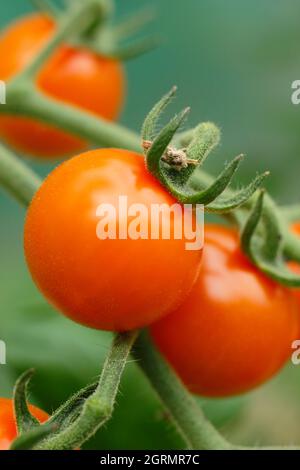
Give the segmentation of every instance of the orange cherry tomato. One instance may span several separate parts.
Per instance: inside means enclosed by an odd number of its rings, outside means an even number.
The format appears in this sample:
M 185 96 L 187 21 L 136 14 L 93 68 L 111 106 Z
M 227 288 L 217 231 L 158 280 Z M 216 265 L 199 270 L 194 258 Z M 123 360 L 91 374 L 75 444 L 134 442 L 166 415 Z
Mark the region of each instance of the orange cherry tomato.
M 153 237 L 132 239 L 127 230 L 135 218 L 125 218 L 127 212 L 122 209 L 118 210 L 120 197 L 126 197 L 128 208 L 137 203 L 142 204 L 150 214 L 152 204 L 172 206 L 176 201 L 146 169 L 144 161 L 140 155 L 121 149 L 103 149 L 88 152 L 68 160 L 54 170 L 41 186 L 29 208 L 25 225 L 25 254 L 33 279 L 50 302 L 74 321 L 97 329 L 123 331 L 145 326 L 173 310 L 186 298 L 199 273 L 202 250 L 186 250 L 186 238 L 176 239 L 175 235 L 167 239 L 160 236 L 157 240 Z M 109 204 L 116 209 L 116 218 L 112 214 L 110 221 L 118 227 L 118 231 L 104 239 L 100 239 L 97 232 L 100 220 L 97 212 L 100 204 Z M 141 225 L 146 221 L 150 236 L 152 227 L 160 226 L 146 216 L 141 214 Z M 181 218 L 175 214 L 170 221 L 172 234 Z M 119 228 L 126 227 L 124 240 L 119 234 Z M 166 223 L 168 214 L 164 213 L 162 222 Z
M 152 325 L 151 330 L 154 341 L 162 353 L 168 360 L 191 391 L 204 396 L 223 396 L 242 393 L 249 390 L 268 379 L 282 367 L 292 353 L 291 344 L 299 336 L 299 315 L 295 300 L 290 290 L 272 281 L 254 267 L 240 250 L 237 231 L 228 228 L 212 225 L 206 225 L 202 268 L 197 281 L 187 300 L 171 314 Z
M 65 44 L 59 48 L 41 70 L 37 79 L 37 85 L 46 94 L 58 100 L 78 107 L 109 120 L 113 120 L 118 116 L 123 99 L 124 91 L 124 72 L 119 62 L 106 58 L 84 49 Z M 33 119 L 14 116 L 0 115 L 0 136 L 17 150 L 25 153 L 42 157 L 56 157 L 81 151 L 89 145 L 81 139 Z M 54 33 L 56 27 L 54 22 L 50 17 L 40 14 L 35 14 L 23 18 L 13 24 L 3 32 L 0 38 L 0 79 L 6 81 L 13 77 L 25 67 L 35 56 Z
M 10 446 L 14 440 L 17 436 L 17 429 L 14 414 L 13 400 L 0 397 L 0 450 L 9 450 Z M 33 416 L 41 423 L 45 422 L 49 417 L 49 415 L 35 406 L 29 405 L 29 409 Z

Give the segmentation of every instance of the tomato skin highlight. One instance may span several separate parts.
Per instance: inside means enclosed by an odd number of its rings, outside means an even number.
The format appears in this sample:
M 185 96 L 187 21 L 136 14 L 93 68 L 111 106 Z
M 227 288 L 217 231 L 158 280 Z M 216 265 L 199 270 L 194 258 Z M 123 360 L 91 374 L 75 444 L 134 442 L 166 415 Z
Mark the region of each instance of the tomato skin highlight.
M 13 400 L 4 398 L 0 398 L 0 450 L 9 450 L 10 446 L 14 440 L 17 436 L 17 429 L 15 421 L 14 413 Z M 32 405 L 29 405 L 29 409 L 33 416 L 41 423 L 45 422 L 49 417 L 49 415 L 40 409 Z
M 268 379 L 279 370 L 292 354 L 291 344 L 299 335 L 299 315 L 294 297 L 288 289 L 272 281 L 252 266 L 239 247 L 238 235 L 234 230 L 213 225 L 206 225 L 202 268 L 197 281 L 187 300 L 173 313 L 152 325 L 151 334 L 156 345 L 191 391 L 197 394 L 214 397 L 232 395 L 248 391 Z
M 118 117 L 124 98 L 125 81 L 123 69 L 119 62 L 103 57 L 83 48 L 76 48 L 64 43 L 48 61 L 41 70 L 37 78 L 37 85 L 46 95 L 109 120 L 114 120 Z M 0 136 L 10 145 L 17 150 L 26 154 L 49 158 L 53 158 L 82 151 L 88 147 L 88 143 L 77 137 L 43 123 L 27 118 L 16 116 L 0 115 Z M 0 54 L 2 59 L 0 63 L 0 78 L 6 81 L 12 78 L 30 62 L 55 32 L 55 23 L 51 18 L 41 14 L 33 14 L 25 17 L 14 23 L 0 35 Z
M 128 204 L 141 203 L 150 208 L 153 203 L 172 205 L 176 202 L 152 175 L 147 171 L 142 157 L 132 152 L 118 149 L 102 149 L 85 153 L 66 161 L 49 175 L 34 198 L 29 208 L 25 225 L 25 253 L 30 272 L 37 285 L 51 303 L 76 322 L 98 329 L 117 331 L 124 331 L 146 326 L 176 308 L 187 296 L 199 273 L 202 250 L 186 250 L 185 239 L 128 239 L 112 239 L 100 240 L 95 233 L 99 219 L 96 215 L 97 208 L 101 203 L 117 206 L 119 196 L 127 195 Z M 125 214 L 120 214 L 117 220 L 118 224 Z M 171 224 L 177 222 L 175 216 Z

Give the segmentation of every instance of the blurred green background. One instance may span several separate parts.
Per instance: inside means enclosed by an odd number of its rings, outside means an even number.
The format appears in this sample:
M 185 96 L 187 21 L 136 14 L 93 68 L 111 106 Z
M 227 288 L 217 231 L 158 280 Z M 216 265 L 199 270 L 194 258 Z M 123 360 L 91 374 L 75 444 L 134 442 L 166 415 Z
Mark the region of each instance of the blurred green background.
M 155 0 L 117 0 L 117 16 L 121 17 L 143 6 L 155 6 L 158 18 L 146 30 L 159 33 L 163 38 L 163 44 L 159 49 L 127 65 L 128 99 L 121 119 L 124 124 L 138 130 L 145 114 L 156 100 L 175 83 L 180 87 L 176 108 L 192 104 L 191 125 L 201 120 L 213 120 L 222 128 L 222 144 L 206 165 L 212 172 L 222 168 L 223 162 L 242 152 L 248 156 L 240 173 L 240 181 L 246 182 L 258 171 L 269 169 L 272 174 L 267 186 L 279 202 L 299 201 L 300 141 L 300 108 L 291 104 L 291 82 L 300 78 L 300 2 L 295 0 Z M 0 193 L 0 338 L 7 343 L 7 366 L 0 366 L 0 395 L 10 396 L 15 378 L 26 368 L 36 367 L 37 373 L 31 388 L 31 400 L 50 412 L 74 390 L 97 377 L 110 340 L 110 335 L 92 331 L 73 324 L 48 307 L 35 288 L 28 275 L 23 258 L 22 237 L 24 210 L 4 194 Z M 285 443 L 300 442 L 300 367 L 288 367 L 271 382 L 246 396 L 226 400 L 200 400 L 210 418 L 234 441 L 244 443 Z M 182 444 L 163 414 L 160 406 L 135 363 L 130 363 L 123 380 L 114 417 L 104 430 L 88 445 L 92 448 L 107 449 L 145 449 L 176 448 Z M 2 27 L 15 18 L 32 10 L 28 0 L 13 0 L 0 3 L 0 22 Z M 42 176 L 52 168 L 29 162 Z

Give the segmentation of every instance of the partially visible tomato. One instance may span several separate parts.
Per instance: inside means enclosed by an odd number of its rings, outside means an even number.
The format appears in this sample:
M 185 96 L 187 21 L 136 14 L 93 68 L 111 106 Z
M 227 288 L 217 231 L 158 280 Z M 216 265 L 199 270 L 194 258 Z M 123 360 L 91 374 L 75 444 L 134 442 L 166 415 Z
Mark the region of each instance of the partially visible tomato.
M 284 364 L 292 353 L 291 344 L 299 335 L 299 315 L 296 301 L 290 290 L 272 281 L 251 264 L 241 251 L 239 245 L 238 233 L 233 229 L 212 225 L 205 225 L 205 240 L 202 269 L 195 285 L 187 300 L 171 314 L 157 322 L 151 328 L 152 336 L 159 349 L 168 360 L 191 391 L 201 395 L 212 396 L 223 396 L 241 393 L 250 390 L 274 375 Z
M 298 263 L 294 261 L 289 261 L 288 264 L 289 268 L 296 274 L 299 274 L 300 276 L 300 263 Z M 291 228 L 294 233 L 300 237 L 300 222 L 297 222 L 293 224 Z M 299 303 L 299 307 L 300 305 L 300 288 L 297 288 L 293 289 L 294 296 L 298 299 Z
M 187 296 L 199 272 L 202 249 L 187 250 L 185 234 L 178 239 L 173 235 L 183 220 L 177 212 L 170 219 L 167 212 L 163 212 L 160 221 L 151 218 L 152 205 L 164 205 L 168 210 L 176 201 L 147 170 L 142 157 L 132 152 L 118 149 L 102 149 L 88 152 L 68 160 L 54 170 L 44 182 L 34 198 L 29 208 L 25 225 L 25 252 L 28 265 L 34 281 L 50 302 L 74 321 L 97 329 L 123 331 L 146 326 L 178 307 Z M 102 219 L 97 212 L 103 203 L 114 209 L 116 214 L 109 212 L 107 225 L 117 230 L 101 240 L 97 235 L 98 224 Z M 137 220 L 142 233 L 146 227 L 146 238 L 134 237 L 128 233 L 132 222 Z M 170 221 L 170 239 L 163 238 L 161 232 L 156 240 L 151 234 L 151 230 L 167 226 Z M 124 197 L 129 210 L 137 210 L 137 219 L 119 204 L 119 196 Z M 119 232 L 120 226 L 125 227 L 124 239 Z M 134 204 L 142 204 L 143 213 Z
M 78 107 L 109 120 L 113 120 L 118 116 L 124 95 L 124 74 L 123 69 L 119 62 L 95 54 L 86 49 L 63 44 L 54 54 L 42 69 L 37 80 L 37 84 L 43 92 L 58 100 Z M 87 143 L 60 130 L 32 119 L 14 116 L 8 116 L 1 114 L 0 119 L 0 136 L 18 151 L 42 157 L 55 157 L 78 152 L 87 147 Z M 19 72 L 32 60 L 54 33 L 56 28 L 54 21 L 48 16 L 40 14 L 34 14 L 23 18 L 13 24 L 4 31 L 0 37 L 0 79 L 6 81 L 13 77 Z
M 17 436 L 17 429 L 14 414 L 13 400 L 0 397 L 0 450 L 9 450 L 10 446 L 14 440 Z M 29 410 L 38 421 L 42 423 L 46 421 L 49 417 L 48 414 L 36 407 L 29 404 Z

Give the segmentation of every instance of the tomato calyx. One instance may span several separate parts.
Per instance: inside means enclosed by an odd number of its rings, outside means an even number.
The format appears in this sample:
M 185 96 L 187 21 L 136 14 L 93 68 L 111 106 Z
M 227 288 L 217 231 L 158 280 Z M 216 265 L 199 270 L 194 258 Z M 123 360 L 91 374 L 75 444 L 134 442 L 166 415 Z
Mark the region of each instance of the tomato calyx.
M 140 32 L 143 27 L 153 19 L 154 15 L 150 10 L 143 10 L 123 20 L 118 25 L 112 25 L 111 20 L 114 12 L 114 8 L 111 0 L 86 0 L 85 3 L 94 4 L 97 8 L 97 12 L 81 34 L 77 34 L 68 42 L 73 46 L 86 48 L 102 56 L 117 60 L 123 61 L 132 59 L 146 53 L 156 47 L 159 43 L 158 39 L 154 36 L 148 36 L 143 38 L 133 39 L 128 45 L 127 41 Z M 31 0 L 35 7 L 42 13 L 48 16 L 56 22 L 60 22 L 77 8 L 81 1 L 65 2 L 65 9 L 60 9 L 49 0 Z
M 14 393 L 14 406 L 15 418 L 18 432 L 18 436 L 11 444 L 10 450 L 68 450 L 77 449 L 85 442 L 111 417 L 122 374 L 128 359 L 131 350 L 138 336 L 138 331 L 131 331 L 127 333 L 121 333 L 115 336 L 105 362 L 98 382 L 90 384 L 73 395 L 52 414 L 49 419 L 41 424 L 32 414 L 28 406 L 27 393 L 28 385 L 34 373 L 31 369 L 22 374 L 15 384 Z
M 251 207 L 245 219 L 240 219 L 241 235 L 241 245 L 243 250 L 257 267 L 267 275 L 276 281 L 284 285 L 291 287 L 300 287 L 300 276 L 296 273 L 291 271 L 287 266 L 287 261 L 293 254 L 290 250 L 291 248 L 287 243 L 291 236 L 288 232 L 285 222 L 277 207 L 270 197 L 262 189 Z M 299 241 L 295 240 L 293 246 L 296 256 L 299 249 Z
M 177 90 L 174 86 L 153 108 L 145 119 L 142 131 L 142 144 L 148 169 L 166 188 L 178 201 L 184 204 L 203 204 L 206 211 L 224 214 L 229 213 L 230 217 L 234 219 L 241 231 L 241 244 L 243 250 L 254 264 L 264 273 L 281 284 L 293 287 L 300 287 L 300 276 L 288 269 L 287 260 L 300 261 L 300 240 L 289 231 L 289 223 L 284 214 L 285 210 L 280 210 L 270 196 L 261 190 L 256 200 L 253 196 L 262 185 L 269 172 L 265 172 L 255 177 L 249 185 L 238 191 L 232 191 L 229 186 L 235 173 L 243 159 L 243 155 L 236 156 L 216 178 L 205 178 L 201 172 L 196 172 L 197 168 L 201 167 L 210 153 L 219 143 L 220 135 L 219 129 L 212 123 L 208 122 L 199 124 L 196 128 L 176 135 L 178 130 L 188 115 L 190 108 L 186 108 L 167 123 L 157 135 L 155 130 L 162 113 L 173 98 Z
M 192 178 L 196 169 L 202 165 L 212 150 L 218 145 L 220 138 L 220 131 L 213 123 L 209 122 L 200 123 L 197 127 L 185 133 L 176 135 L 178 130 L 190 112 L 190 108 L 186 108 L 168 122 L 157 135 L 155 131 L 160 117 L 176 93 L 177 88 L 173 87 L 152 109 L 144 121 L 142 132 L 142 145 L 145 155 L 147 168 L 167 189 L 179 202 L 187 204 L 204 204 L 208 210 L 219 212 L 228 212 L 245 203 L 261 185 L 268 173 L 264 173 L 255 178 L 249 185 L 238 192 L 235 196 L 224 197 L 223 193 L 228 187 L 243 158 L 243 155 L 236 156 L 212 182 L 193 188 Z

